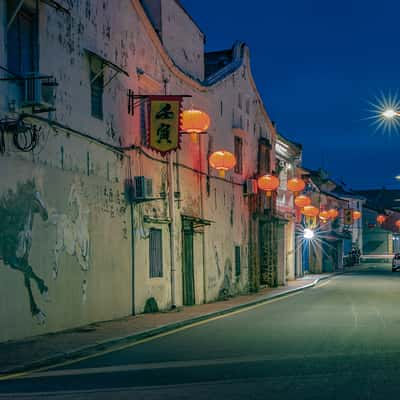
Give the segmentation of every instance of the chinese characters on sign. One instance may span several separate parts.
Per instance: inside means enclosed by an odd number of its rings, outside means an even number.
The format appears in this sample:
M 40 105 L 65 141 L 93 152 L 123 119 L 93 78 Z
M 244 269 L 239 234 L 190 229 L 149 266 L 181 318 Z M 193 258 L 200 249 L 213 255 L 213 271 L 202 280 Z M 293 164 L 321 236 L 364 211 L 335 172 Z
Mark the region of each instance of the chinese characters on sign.
M 353 220 L 353 210 L 351 209 L 345 209 L 344 212 L 344 225 L 352 225 L 354 221 Z
M 148 144 L 150 148 L 164 155 L 179 148 L 180 140 L 180 117 L 182 100 L 182 96 L 150 96 L 148 104 L 149 109 L 148 114 L 149 118 L 148 139 Z

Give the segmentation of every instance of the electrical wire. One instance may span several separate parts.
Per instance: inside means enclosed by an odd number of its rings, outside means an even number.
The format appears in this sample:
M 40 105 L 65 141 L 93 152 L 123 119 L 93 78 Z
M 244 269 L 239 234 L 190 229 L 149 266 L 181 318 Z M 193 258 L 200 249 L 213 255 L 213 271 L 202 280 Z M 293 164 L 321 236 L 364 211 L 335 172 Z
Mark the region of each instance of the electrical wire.
M 13 136 L 13 143 L 20 151 L 24 152 L 28 152 L 32 151 L 36 146 L 38 142 L 38 138 L 40 130 L 35 126 L 28 126 L 23 123 L 17 122 Z

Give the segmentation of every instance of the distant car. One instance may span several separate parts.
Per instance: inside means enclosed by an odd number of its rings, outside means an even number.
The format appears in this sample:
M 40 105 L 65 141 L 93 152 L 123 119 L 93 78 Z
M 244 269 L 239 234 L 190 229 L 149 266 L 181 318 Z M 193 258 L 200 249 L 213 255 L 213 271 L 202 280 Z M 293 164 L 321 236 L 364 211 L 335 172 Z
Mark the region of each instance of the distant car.
M 400 253 L 396 253 L 393 258 L 392 263 L 392 272 L 395 272 L 400 270 Z

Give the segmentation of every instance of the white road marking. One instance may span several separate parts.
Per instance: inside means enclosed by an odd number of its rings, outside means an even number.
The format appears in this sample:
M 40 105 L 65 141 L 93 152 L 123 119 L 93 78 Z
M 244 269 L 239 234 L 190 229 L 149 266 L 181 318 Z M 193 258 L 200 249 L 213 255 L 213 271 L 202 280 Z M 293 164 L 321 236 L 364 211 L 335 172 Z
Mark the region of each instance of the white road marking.
M 69 369 L 45 371 L 34 373 L 21 379 L 43 378 L 52 377 L 84 375 L 123 372 L 146 371 L 175 368 L 205 367 L 212 366 L 262 362 L 287 361 L 313 359 L 328 359 L 334 357 L 340 357 L 363 356 L 374 357 L 385 354 L 400 354 L 400 352 L 386 351 L 388 352 L 376 351 L 371 352 L 356 352 L 352 353 L 346 352 L 330 352 L 302 354 L 297 353 L 293 354 L 274 354 L 254 356 L 246 356 L 229 358 L 213 359 L 204 359 L 180 361 L 171 361 L 148 363 L 132 364 L 98 367 Z

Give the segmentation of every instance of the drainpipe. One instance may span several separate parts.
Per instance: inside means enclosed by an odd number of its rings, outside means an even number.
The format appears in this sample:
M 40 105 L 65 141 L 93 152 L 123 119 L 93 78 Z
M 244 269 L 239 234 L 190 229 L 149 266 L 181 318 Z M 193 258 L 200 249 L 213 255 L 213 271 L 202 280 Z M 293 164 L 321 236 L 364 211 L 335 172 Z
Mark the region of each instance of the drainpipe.
M 132 292 L 131 305 L 131 309 L 132 315 L 136 315 L 135 308 L 135 251 L 135 234 L 134 211 L 134 206 L 132 201 L 129 201 L 130 205 L 130 230 L 131 244 L 130 242 L 131 248 L 131 288 Z M 129 179 L 132 183 L 133 176 L 132 171 L 132 160 L 130 155 L 126 154 L 125 156 L 129 164 L 128 171 Z
M 168 187 L 169 215 L 170 221 L 169 225 L 170 241 L 170 262 L 171 284 L 171 308 L 176 308 L 176 276 L 175 253 L 175 216 L 174 193 L 174 181 L 173 160 L 170 152 L 167 156 L 168 161 L 167 168 L 167 179 Z
M 202 239 L 202 250 L 203 284 L 203 302 L 207 304 L 207 282 L 206 259 L 206 248 L 205 233 L 203 228 Z M 201 218 L 204 219 L 204 196 L 202 182 L 203 184 L 203 178 L 201 174 L 199 175 L 200 197 L 200 204 Z M 198 145 L 199 150 L 200 170 L 203 171 L 202 160 L 202 151 L 201 141 L 199 141 L 199 147 Z M 207 153 L 207 161 L 209 155 Z

